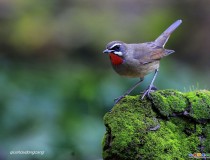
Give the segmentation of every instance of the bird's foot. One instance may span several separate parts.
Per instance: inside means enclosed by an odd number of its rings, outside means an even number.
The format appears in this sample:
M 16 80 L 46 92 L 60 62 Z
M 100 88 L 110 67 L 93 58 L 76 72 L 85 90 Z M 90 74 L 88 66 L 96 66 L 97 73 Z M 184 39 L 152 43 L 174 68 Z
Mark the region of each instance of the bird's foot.
M 123 95 L 119 97 L 114 99 L 114 104 L 116 104 L 122 99 L 126 96 L 124 95 Z
M 142 101 L 143 100 L 145 96 L 150 97 L 150 93 L 156 91 L 157 89 L 155 86 L 151 85 L 144 91 L 142 98 L 141 96 Z

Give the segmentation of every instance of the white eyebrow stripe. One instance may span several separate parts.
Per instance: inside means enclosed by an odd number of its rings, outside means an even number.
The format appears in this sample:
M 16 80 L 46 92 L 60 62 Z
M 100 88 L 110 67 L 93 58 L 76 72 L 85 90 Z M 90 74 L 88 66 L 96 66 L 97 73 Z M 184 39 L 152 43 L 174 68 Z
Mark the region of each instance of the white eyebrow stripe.
M 119 52 L 115 51 L 114 53 L 120 56 L 124 55 L 121 53 L 123 52 Z
M 121 44 L 120 43 L 116 43 L 114 44 L 109 48 L 112 48 L 116 46 L 120 46 Z

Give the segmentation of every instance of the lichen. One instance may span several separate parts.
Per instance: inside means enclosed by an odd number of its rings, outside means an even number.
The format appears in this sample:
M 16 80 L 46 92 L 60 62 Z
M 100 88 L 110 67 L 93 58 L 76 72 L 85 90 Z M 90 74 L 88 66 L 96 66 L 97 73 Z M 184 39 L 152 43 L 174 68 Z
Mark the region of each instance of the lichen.
M 152 159 L 188 159 L 188 154 L 204 151 L 209 154 L 210 150 L 210 126 L 209 122 L 210 114 L 210 92 L 206 91 L 195 91 L 187 93 L 183 93 L 172 90 L 163 90 L 152 93 L 150 99 L 146 98 L 142 101 L 139 96 L 127 96 L 114 106 L 113 109 L 104 116 L 104 121 L 106 128 L 106 132 L 103 139 L 103 156 L 104 160 L 123 160 Z

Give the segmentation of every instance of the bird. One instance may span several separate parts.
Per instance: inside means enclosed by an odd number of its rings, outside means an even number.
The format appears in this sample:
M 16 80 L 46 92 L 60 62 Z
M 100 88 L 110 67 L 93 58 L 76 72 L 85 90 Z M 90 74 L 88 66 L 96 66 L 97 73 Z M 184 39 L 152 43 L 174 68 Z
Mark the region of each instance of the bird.
M 144 92 L 141 98 L 142 100 L 146 96 L 150 97 L 150 93 L 156 89 L 153 84 L 159 71 L 160 61 L 163 57 L 167 56 L 175 52 L 174 50 L 166 49 L 164 47 L 173 31 L 182 23 L 182 20 L 177 20 L 172 24 L 154 41 L 142 43 L 127 43 L 118 40 L 109 42 L 106 46 L 106 49 L 102 52 L 108 54 L 113 68 L 119 75 L 132 78 L 140 78 L 140 80 L 136 83 L 122 95 L 119 97 L 115 99 L 115 104 L 116 104 L 127 95 L 129 95 L 144 79 L 144 77 L 154 71 L 154 75 L 150 84 L 146 90 Z

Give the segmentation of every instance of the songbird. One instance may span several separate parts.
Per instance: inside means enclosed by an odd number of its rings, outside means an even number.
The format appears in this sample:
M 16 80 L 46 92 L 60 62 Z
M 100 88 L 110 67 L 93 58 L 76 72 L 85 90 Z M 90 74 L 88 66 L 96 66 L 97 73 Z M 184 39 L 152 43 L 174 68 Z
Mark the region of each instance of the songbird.
M 155 41 L 142 43 L 132 43 L 128 44 L 121 41 L 113 41 L 108 43 L 105 50 L 102 52 L 108 54 L 113 68 L 119 75 L 129 77 L 138 77 L 141 79 L 133 86 L 121 96 L 116 99 L 115 100 L 115 104 L 117 103 L 134 89 L 143 81 L 145 76 L 150 73 L 154 71 L 154 75 L 152 80 L 149 86 L 144 92 L 142 98 L 142 100 L 145 96 L 149 96 L 150 93 L 153 89 L 153 84 L 157 75 L 159 67 L 160 59 L 174 52 L 174 50 L 165 49 L 164 47 L 169 38 L 171 34 L 182 22 L 182 20 L 177 20 L 162 33 Z

